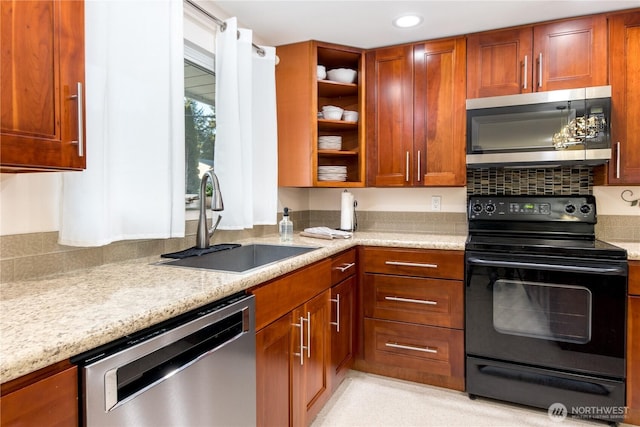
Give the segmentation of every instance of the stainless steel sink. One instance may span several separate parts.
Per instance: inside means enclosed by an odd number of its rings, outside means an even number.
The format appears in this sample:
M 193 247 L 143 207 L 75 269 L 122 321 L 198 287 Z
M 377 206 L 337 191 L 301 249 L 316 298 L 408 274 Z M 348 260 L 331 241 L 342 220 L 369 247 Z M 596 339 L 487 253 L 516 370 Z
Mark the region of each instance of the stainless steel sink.
M 235 248 L 203 255 L 180 259 L 160 264 L 161 265 L 170 266 L 187 267 L 228 272 L 241 273 L 318 249 L 317 247 L 294 246 L 259 244 L 252 244 Z

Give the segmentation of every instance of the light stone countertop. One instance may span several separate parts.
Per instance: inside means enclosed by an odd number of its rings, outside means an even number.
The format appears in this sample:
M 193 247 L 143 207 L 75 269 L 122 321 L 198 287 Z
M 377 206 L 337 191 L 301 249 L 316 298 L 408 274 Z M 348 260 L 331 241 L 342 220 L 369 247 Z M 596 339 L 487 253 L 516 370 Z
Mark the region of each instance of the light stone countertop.
M 0 384 L 68 358 L 169 318 L 282 275 L 357 245 L 454 250 L 464 250 L 465 236 L 357 232 L 352 239 L 329 241 L 295 236 L 292 245 L 315 246 L 320 249 L 242 274 L 225 273 L 187 268 L 159 266 L 155 264 L 169 260 L 158 257 L 143 258 L 39 279 L 3 284 L 0 288 Z M 243 244 L 256 243 L 279 244 L 278 236 L 239 241 Z
M 608 241 L 608 243 L 623 248 L 627 250 L 627 256 L 628 260 L 640 260 L 640 242 L 628 242 Z

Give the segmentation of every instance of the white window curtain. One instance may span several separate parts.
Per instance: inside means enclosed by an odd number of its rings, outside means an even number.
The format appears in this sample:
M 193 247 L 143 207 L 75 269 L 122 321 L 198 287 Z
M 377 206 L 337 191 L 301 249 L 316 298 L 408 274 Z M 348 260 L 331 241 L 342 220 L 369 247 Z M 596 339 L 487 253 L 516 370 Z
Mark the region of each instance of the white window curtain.
M 181 1 L 167 0 L 145 1 L 125 1 L 95 0 L 85 2 L 86 99 L 87 169 L 82 172 L 64 173 L 61 205 L 60 244 L 76 246 L 99 246 L 120 240 L 183 237 L 185 224 L 184 185 L 184 132 L 183 5 Z
M 214 161 L 216 174 L 219 180 L 225 207 L 219 228 L 228 230 L 251 228 L 255 225 L 277 224 L 277 127 L 275 85 L 275 47 L 262 47 L 266 55 L 260 56 L 252 46 L 252 30 L 237 29 L 237 18 L 227 19 L 225 31 L 219 30 L 216 39 L 216 140 Z

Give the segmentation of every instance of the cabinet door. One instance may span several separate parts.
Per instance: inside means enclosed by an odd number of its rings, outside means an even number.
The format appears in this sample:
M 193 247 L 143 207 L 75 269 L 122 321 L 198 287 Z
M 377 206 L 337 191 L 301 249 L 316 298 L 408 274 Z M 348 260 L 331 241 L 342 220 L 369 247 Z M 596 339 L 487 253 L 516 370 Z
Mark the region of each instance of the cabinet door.
M 356 276 L 351 277 L 332 287 L 331 292 L 332 309 L 331 310 L 331 348 L 332 356 L 331 358 L 332 386 L 334 390 L 344 378 L 352 364 L 354 359 L 354 334 L 355 312 L 355 298 Z
M 78 380 L 77 367 L 73 366 L 67 369 L 3 396 L 0 401 L 1 426 L 78 426 Z
M 77 95 L 79 86 L 84 85 L 84 1 L 43 0 L 39 1 L 2 1 L 0 8 L 1 29 L 0 38 L 2 49 L 0 62 L 1 72 L 1 143 L 0 154 L 2 171 L 85 169 L 85 157 L 80 155 L 78 141 L 84 141 L 84 113 Z
M 525 28 L 504 30 L 473 34 L 467 37 L 467 98 L 474 98 L 527 93 L 532 92 L 532 30 L 530 26 Z
M 640 123 L 638 119 L 640 115 L 640 12 L 634 12 L 610 17 L 609 56 L 610 81 L 612 88 L 612 113 L 611 124 L 613 148 L 613 158 L 609 164 L 608 184 L 640 184 Z
M 294 337 L 294 354 L 296 358 L 294 363 L 293 402 L 293 425 L 307 425 L 317 414 L 330 396 L 331 387 L 330 380 L 331 352 L 330 324 L 331 318 L 330 297 L 331 293 L 328 289 L 293 311 L 293 321 L 302 327 L 302 332 L 298 338 Z M 297 354 L 301 349 L 303 353 L 302 359 Z M 300 336 L 304 340 L 300 345 Z
M 407 186 L 413 181 L 411 167 L 414 162 L 413 143 L 413 52 L 411 45 L 379 49 L 366 53 L 366 77 L 367 103 L 366 107 L 367 121 L 367 186 Z
M 605 14 L 590 17 L 560 21 L 534 27 L 534 49 L 533 53 L 535 57 L 534 80 L 535 90 L 543 91 L 605 85 L 607 84 L 607 23 Z
M 413 185 L 438 186 L 463 186 L 466 182 L 465 143 L 465 124 L 466 112 L 465 108 L 466 88 L 466 51 L 464 38 L 451 39 L 424 43 L 414 46 L 414 56 L 415 81 L 414 88 L 414 148 L 416 161 Z
M 256 334 L 256 345 L 257 425 L 266 427 L 273 426 L 286 426 L 291 425 L 291 406 L 290 389 L 292 382 L 292 363 L 294 363 L 293 346 L 295 340 L 292 314 L 289 313 L 261 330 Z

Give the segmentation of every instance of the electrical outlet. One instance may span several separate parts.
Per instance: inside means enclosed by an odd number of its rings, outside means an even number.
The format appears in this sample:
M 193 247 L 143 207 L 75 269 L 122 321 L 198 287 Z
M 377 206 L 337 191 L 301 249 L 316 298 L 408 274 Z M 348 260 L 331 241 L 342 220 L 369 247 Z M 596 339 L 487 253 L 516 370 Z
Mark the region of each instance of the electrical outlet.
M 432 211 L 441 211 L 441 196 L 432 196 L 431 201 L 431 205 Z

